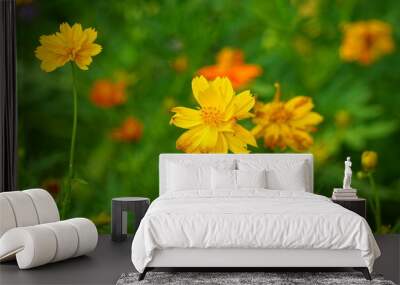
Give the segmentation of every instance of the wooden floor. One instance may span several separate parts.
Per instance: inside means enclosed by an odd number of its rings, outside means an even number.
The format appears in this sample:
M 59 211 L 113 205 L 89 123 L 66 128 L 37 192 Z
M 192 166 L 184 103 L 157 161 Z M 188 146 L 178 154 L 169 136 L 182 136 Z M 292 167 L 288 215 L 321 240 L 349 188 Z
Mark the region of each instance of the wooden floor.
M 95 251 L 88 255 L 28 270 L 19 270 L 15 262 L 4 263 L 0 265 L 0 285 L 23 284 L 115 284 L 119 277 L 122 273 L 135 271 L 130 258 L 130 250 L 132 237 L 123 242 L 119 243 L 112 242 L 109 236 L 100 236 L 98 245 Z M 376 261 L 375 266 L 375 272 L 383 274 L 386 279 L 392 280 L 396 283 L 400 283 L 400 235 L 376 236 L 376 238 L 383 256 Z

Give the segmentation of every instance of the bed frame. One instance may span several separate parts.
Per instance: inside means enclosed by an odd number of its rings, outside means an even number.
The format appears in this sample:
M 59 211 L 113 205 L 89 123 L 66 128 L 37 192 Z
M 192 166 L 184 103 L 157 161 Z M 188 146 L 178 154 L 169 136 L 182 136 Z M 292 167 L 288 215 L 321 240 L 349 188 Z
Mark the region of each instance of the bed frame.
M 145 269 L 139 276 L 139 280 L 143 280 L 147 272 L 156 268 L 231 268 L 237 271 L 246 271 L 246 269 L 263 268 L 332 268 L 338 268 L 349 267 L 362 272 L 367 281 L 372 279 L 359 250 L 340 250 L 318 249 L 264 249 L 234 248 L 218 249 L 212 248 L 208 249 L 186 248 L 171 248 L 169 249 L 156 250 L 152 260 Z M 169 160 L 186 160 L 199 161 L 210 160 L 250 158 L 268 160 L 274 160 L 285 159 L 306 161 L 308 168 L 308 192 L 313 192 L 313 158 L 312 154 L 202 154 L 161 154 L 159 162 L 159 187 L 160 195 L 168 191 L 165 187 L 167 178 L 166 163 Z

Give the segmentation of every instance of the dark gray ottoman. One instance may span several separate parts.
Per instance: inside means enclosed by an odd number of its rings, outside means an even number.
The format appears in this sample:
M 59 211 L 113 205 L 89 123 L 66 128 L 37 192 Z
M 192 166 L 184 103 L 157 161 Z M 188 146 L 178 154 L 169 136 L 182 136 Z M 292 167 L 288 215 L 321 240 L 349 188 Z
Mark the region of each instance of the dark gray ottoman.
M 117 198 L 112 198 L 112 241 L 124 241 L 127 237 L 127 210 L 133 213 L 135 217 L 135 230 L 137 230 L 141 220 L 144 216 L 150 204 L 150 200 L 148 198 L 140 197 L 121 197 Z

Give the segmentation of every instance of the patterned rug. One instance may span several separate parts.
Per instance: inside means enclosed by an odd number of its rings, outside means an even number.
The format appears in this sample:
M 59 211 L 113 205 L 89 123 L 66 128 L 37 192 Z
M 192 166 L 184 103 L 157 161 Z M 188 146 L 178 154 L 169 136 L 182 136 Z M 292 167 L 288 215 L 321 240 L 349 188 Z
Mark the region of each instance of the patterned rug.
M 198 284 L 228 285 L 251 284 L 286 285 L 309 284 L 348 285 L 352 284 L 385 285 L 396 285 L 392 281 L 384 280 L 382 276 L 376 275 L 372 275 L 373 281 L 366 280 L 361 273 L 357 272 L 148 272 L 144 280 L 138 281 L 138 273 L 132 273 L 122 274 L 116 284 L 119 285 L 131 285 L 138 284 L 142 285 L 149 284 L 155 284 L 160 285 L 169 284 L 173 285 Z

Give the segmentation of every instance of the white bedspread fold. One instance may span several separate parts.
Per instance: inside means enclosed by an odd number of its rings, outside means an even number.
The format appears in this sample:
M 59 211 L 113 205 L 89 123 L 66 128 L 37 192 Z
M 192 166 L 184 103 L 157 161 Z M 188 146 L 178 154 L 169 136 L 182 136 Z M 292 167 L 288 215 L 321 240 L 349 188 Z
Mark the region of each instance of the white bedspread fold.
M 365 219 L 354 213 L 332 202 L 328 198 L 307 192 L 249 189 L 237 191 L 223 191 L 211 194 L 206 192 L 186 191 L 178 193 L 168 193 L 156 199 L 150 206 L 137 231 L 132 244 L 132 261 L 136 269 L 141 273 L 151 260 L 154 249 L 177 248 L 255 248 L 326 249 L 359 249 L 367 267 L 372 272 L 374 260 L 380 256 L 380 252 L 369 226 Z

